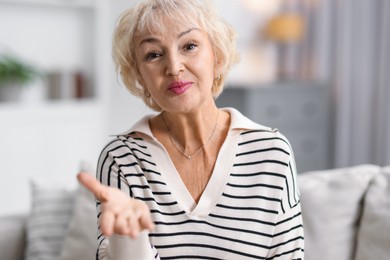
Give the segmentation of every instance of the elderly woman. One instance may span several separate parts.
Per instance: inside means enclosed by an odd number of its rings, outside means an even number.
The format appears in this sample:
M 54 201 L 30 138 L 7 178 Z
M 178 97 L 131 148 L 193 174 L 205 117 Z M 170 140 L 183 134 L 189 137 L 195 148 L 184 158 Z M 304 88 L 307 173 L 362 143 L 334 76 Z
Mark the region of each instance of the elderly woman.
M 119 20 L 114 37 L 113 56 L 122 80 L 131 93 L 142 98 L 147 105 L 160 113 L 144 117 L 126 133 L 119 135 L 104 148 L 99 159 L 97 174 L 98 181 L 81 173 L 78 178 L 97 198 L 99 226 L 97 259 L 299 259 L 303 259 L 303 233 L 298 190 L 296 185 L 294 160 L 290 145 L 284 136 L 276 130 L 254 123 L 232 108 L 217 108 L 215 100 L 222 91 L 228 71 L 237 60 L 234 31 L 219 15 L 211 2 L 206 0 L 144 0 L 123 14 Z

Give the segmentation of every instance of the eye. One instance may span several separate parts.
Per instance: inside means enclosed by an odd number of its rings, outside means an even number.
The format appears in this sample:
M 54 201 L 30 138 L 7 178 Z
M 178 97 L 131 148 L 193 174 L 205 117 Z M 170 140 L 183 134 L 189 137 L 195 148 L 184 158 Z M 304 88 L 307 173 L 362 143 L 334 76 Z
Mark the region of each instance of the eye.
M 184 46 L 184 50 L 187 51 L 193 51 L 197 49 L 198 45 L 198 44 L 190 42 L 190 43 L 185 44 Z
M 156 51 L 151 51 L 153 52 L 150 52 L 146 54 L 144 59 L 147 61 L 152 61 L 156 59 L 161 57 L 162 55 L 162 54 Z

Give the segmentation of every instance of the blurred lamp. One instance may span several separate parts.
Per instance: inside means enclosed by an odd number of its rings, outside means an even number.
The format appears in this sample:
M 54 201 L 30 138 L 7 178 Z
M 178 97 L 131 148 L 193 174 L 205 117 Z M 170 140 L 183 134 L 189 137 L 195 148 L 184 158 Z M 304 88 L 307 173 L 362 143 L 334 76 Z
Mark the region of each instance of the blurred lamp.
M 281 43 L 291 43 L 300 41 L 303 37 L 304 31 L 304 23 L 303 19 L 300 15 L 292 13 L 282 13 L 284 14 L 279 14 L 270 19 L 265 26 L 264 31 L 264 36 L 268 39 Z
M 278 50 L 278 66 L 277 64 L 278 78 L 281 80 L 294 80 L 299 78 L 299 65 L 296 64 L 296 57 L 291 57 L 291 54 L 295 54 L 299 47 L 298 43 L 304 38 L 304 22 L 303 17 L 296 13 L 280 13 L 271 18 L 266 24 L 262 32 L 264 37 L 269 40 L 273 41 L 276 45 Z M 294 60 L 294 64 L 295 65 L 291 66 L 291 61 Z

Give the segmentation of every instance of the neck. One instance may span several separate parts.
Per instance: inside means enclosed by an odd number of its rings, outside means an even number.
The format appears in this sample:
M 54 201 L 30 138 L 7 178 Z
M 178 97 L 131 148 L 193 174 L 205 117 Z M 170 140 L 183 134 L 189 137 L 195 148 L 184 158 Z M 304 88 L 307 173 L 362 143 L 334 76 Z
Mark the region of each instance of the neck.
M 208 110 L 203 113 L 202 112 L 179 114 L 171 113 L 167 111 L 163 111 L 160 116 L 163 122 L 165 130 L 173 141 L 183 153 L 190 154 L 200 147 L 207 144 L 214 134 L 218 124 L 219 112 L 218 108 L 215 105 L 213 108 Z

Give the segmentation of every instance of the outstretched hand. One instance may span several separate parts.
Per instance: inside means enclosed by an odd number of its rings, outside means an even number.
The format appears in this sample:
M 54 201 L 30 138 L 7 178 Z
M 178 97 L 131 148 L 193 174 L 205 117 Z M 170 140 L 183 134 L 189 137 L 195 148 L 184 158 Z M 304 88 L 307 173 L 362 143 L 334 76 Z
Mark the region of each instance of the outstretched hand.
M 142 230 L 153 230 L 154 225 L 150 215 L 150 210 L 144 202 L 131 198 L 123 192 L 121 190 L 103 185 L 90 175 L 82 172 L 77 175 L 77 177 L 80 183 L 95 195 L 95 196 L 101 203 L 100 230 L 106 236 L 110 236 L 114 233 L 121 235 L 126 235 L 135 239 Z

